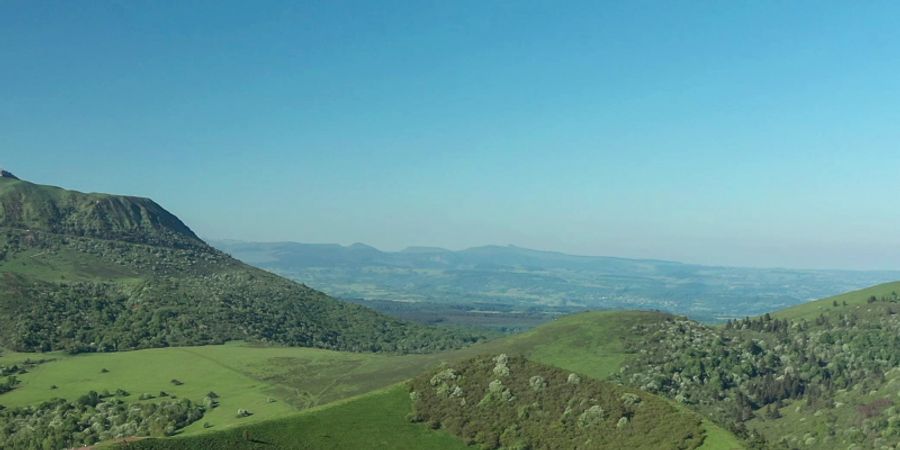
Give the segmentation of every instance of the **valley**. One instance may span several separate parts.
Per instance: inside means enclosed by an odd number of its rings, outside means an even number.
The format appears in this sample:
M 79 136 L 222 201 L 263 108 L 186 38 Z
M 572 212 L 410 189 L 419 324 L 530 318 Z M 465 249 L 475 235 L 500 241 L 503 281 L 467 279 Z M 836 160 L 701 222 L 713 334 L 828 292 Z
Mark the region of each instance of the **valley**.
M 246 262 L 316 288 L 333 296 L 367 306 L 387 314 L 424 323 L 481 327 L 500 332 L 519 331 L 562 315 L 585 310 L 657 309 L 712 323 L 761 314 L 816 299 L 899 279 L 900 272 L 775 269 L 706 266 L 668 261 L 570 255 L 511 246 L 484 246 L 457 251 L 428 247 L 415 247 L 396 252 L 382 251 L 367 245 L 308 244 L 288 242 L 264 243 L 212 240 L 213 246 Z

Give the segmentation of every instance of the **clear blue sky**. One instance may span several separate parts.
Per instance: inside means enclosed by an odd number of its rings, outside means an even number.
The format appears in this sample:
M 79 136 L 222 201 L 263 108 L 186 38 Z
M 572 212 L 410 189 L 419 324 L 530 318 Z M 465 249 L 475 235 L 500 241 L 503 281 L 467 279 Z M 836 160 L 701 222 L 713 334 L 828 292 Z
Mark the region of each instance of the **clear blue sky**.
M 204 237 L 351 243 L 359 240 L 385 249 L 427 244 L 455 248 L 494 243 L 590 254 L 663 258 L 702 263 L 763 266 L 900 269 L 900 31 L 898 2 L 757 1 L 563 2 L 553 1 L 315 2 L 5 1 L 0 1 L 0 164 L 29 180 L 77 189 L 149 196 L 171 209 Z

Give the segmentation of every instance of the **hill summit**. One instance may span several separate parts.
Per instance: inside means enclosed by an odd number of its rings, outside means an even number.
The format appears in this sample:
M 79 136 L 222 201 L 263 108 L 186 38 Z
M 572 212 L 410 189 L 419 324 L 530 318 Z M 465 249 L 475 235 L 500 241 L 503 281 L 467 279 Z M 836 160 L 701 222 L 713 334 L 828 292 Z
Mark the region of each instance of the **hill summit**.
M 138 197 L 76 192 L 56 187 L 40 185 L 21 180 L 11 174 L 0 179 L 0 227 L 28 230 L 36 230 L 61 235 L 88 237 L 109 240 L 120 240 L 134 243 L 179 248 L 202 247 L 207 246 L 183 222 L 150 199 Z
M 18 180 L 18 179 L 15 175 L 10 172 L 3 169 L 0 169 L 0 178 L 7 178 L 14 179 Z
M 455 334 L 392 319 L 360 306 L 343 303 L 311 288 L 246 265 L 207 245 L 181 220 L 148 198 L 77 192 L 3 176 L 0 185 L 0 346 L 21 351 L 44 351 L 65 349 L 74 352 L 111 351 L 140 348 L 221 343 L 232 339 L 357 351 L 419 352 L 462 345 L 468 340 Z

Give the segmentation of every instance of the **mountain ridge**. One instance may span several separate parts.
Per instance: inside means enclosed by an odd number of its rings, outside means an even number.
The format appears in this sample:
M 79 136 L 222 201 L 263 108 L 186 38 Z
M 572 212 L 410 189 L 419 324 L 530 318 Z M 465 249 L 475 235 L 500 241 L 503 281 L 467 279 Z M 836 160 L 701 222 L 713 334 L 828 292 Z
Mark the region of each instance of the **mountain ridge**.
M 333 242 L 315 243 L 286 240 L 264 241 L 256 241 L 240 239 L 212 238 L 203 238 L 214 247 L 220 245 L 226 248 L 252 246 L 272 248 L 287 247 L 342 251 L 366 249 L 382 255 L 427 254 L 485 254 L 495 252 L 500 253 L 558 257 L 584 261 L 598 260 L 668 264 L 675 266 L 694 267 L 716 269 L 760 270 L 799 272 L 834 272 L 857 273 L 894 273 L 900 275 L 900 269 L 855 269 L 833 268 L 773 267 L 694 263 L 668 259 L 597 255 L 572 254 L 561 251 L 536 249 L 512 244 L 492 244 L 478 245 L 455 250 L 437 246 L 424 246 L 414 245 L 405 247 L 399 250 L 383 250 L 375 246 L 361 242 L 357 242 L 347 245 Z
M 0 178 L 0 227 L 15 228 L 29 231 L 38 230 L 56 234 L 89 237 L 112 240 L 121 240 L 142 244 L 176 247 L 194 247 L 199 248 L 208 246 L 188 226 L 153 200 L 144 197 L 78 192 L 54 186 L 41 185 L 15 178 Z

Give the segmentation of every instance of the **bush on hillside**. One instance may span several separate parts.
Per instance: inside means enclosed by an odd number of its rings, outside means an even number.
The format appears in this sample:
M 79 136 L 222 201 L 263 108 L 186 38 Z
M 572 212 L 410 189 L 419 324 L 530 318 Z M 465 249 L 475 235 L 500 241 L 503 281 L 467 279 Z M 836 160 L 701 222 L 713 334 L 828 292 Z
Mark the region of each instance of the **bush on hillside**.
M 186 399 L 165 401 L 157 403 L 127 403 L 112 397 L 106 397 L 93 391 L 72 402 L 62 399 L 53 399 L 34 406 L 0 409 L 0 448 L 18 449 L 43 448 L 55 449 L 87 446 L 101 441 L 134 436 L 171 436 L 179 430 L 203 417 L 204 408 Z
M 521 357 L 512 357 L 502 354 L 494 357 L 480 357 L 423 375 L 412 381 L 410 387 L 414 408 L 411 418 L 425 423 L 434 428 L 442 428 L 462 438 L 466 443 L 479 445 L 486 449 L 508 448 L 575 449 L 639 449 L 659 448 L 690 449 L 699 446 L 703 439 L 703 429 L 695 416 L 681 412 L 660 400 L 647 398 L 644 394 L 601 381 L 582 378 L 560 369 L 535 363 Z

